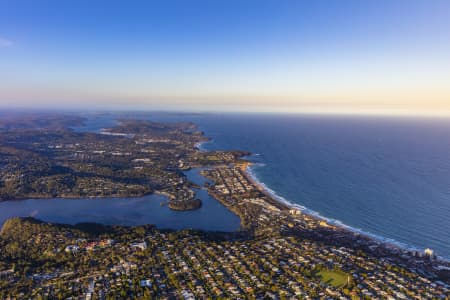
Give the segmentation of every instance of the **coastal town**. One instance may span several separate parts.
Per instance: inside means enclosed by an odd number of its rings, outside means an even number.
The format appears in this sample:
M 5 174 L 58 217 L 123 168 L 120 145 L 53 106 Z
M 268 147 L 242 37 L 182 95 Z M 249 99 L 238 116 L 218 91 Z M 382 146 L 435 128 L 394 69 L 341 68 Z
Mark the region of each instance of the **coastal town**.
M 234 299 L 367 299 L 377 298 L 394 299 L 446 299 L 449 294 L 448 286 L 443 283 L 433 281 L 387 259 L 378 259 L 362 251 L 344 247 L 337 247 L 314 241 L 291 236 L 276 236 L 248 239 L 238 235 L 192 231 L 166 231 L 147 226 L 131 228 L 98 226 L 93 229 L 85 225 L 69 226 L 48 224 L 31 219 L 10 219 L 4 226 L 1 233 L 0 295 L 2 299 L 24 298 L 43 299 L 114 299 L 122 298 L 196 299 L 211 298 Z
M 247 229 L 255 236 L 282 235 L 303 237 L 337 246 L 343 246 L 364 251 L 380 259 L 386 259 L 397 264 L 407 266 L 416 272 L 425 276 L 437 278 L 441 277 L 448 282 L 450 273 L 450 263 L 442 259 L 438 259 L 431 249 L 427 249 L 423 252 L 404 249 L 393 244 L 381 241 L 343 227 L 332 225 L 325 219 L 305 213 L 300 209 L 278 201 L 254 180 L 246 170 L 250 163 L 239 163 L 235 165 L 214 167 L 203 171 L 203 175 L 213 180 L 214 184 L 207 184 L 208 191 L 219 201 L 235 213 L 240 216 L 243 229 Z
M 68 116 L 53 117 L 47 120 L 47 116 L 32 115 L 27 119 L 5 119 L 0 121 L 0 201 L 33 198 L 82 198 L 105 197 L 138 197 L 157 192 L 167 196 L 170 208 L 177 210 L 189 210 L 201 207 L 201 202 L 192 191 L 193 184 L 187 181 L 183 171 L 193 167 L 221 163 L 230 163 L 244 154 L 240 152 L 219 151 L 204 153 L 195 148 L 197 144 L 209 140 L 191 123 L 161 123 L 133 120 L 121 120 L 114 128 L 105 128 L 96 133 L 74 131 L 71 127 L 79 124 L 79 118 Z
M 450 262 L 435 256 L 431 249 L 415 251 L 384 242 L 327 221 L 276 199 L 248 173 L 251 163 L 244 157 L 250 153 L 242 151 L 201 151 L 197 146 L 208 139 L 191 123 L 161 123 L 122 119 L 117 126 L 94 133 L 77 132 L 70 129 L 70 122 L 59 123 L 55 120 L 43 125 L 31 117 L 25 128 L 13 122 L 0 124 L 1 200 L 8 201 L 29 198 L 136 197 L 151 193 L 160 193 L 168 196 L 168 207 L 174 210 L 201 209 L 201 203 L 193 190 L 202 189 L 241 219 L 240 231 L 220 232 L 185 230 L 176 231 L 147 225 L 132 227 L 82 223 L 75 225 L 53 224 L 31 218 L 13 218 L 6 221 L 0 232 L 0 299 L 12 299 L 217 299 L 447 299 L 450 295 Z M 202 168 L 201 173 L 207 180 L 202 187 L 188 181 L 183 172 L 193 168 Z M 79 118 L 72 123 L 80 124 Z M 43 128 L 36 129 L 38 122 Z
M 74 0 L 0 0 L 0 300 L 450 300 L 450 0 Z

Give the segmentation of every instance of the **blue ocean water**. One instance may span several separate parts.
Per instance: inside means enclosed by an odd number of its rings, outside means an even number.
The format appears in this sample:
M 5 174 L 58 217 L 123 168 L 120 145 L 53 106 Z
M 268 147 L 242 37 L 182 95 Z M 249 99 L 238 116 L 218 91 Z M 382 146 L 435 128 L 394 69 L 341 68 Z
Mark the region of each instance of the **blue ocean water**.
M 358 230 L 400 243 L 405 246 L 419 249 L 432 248 L 440 256 L 450 258 L 450 119 L 375 117 L 256 114 L 185 114 L 163 113 L 105 113 L 99 119 L 90 114 L 90 120 L 82 130 L 95 131 L 114 124 L 115 118 L 130 117 L 158 121 L 193 121 L 213 140 L 201 146 L 206 149 L 233 150 L 247 150 L 254 154 L 249 158 L 256 163 L 252 168 L 253 174 L 272 191 L 289 202 L 305 207 L 309 210 Z M 222 226 L 207 218 L 202 221 L 201 228 Z M 227 215 L 222 222 L 231 222 L 236 228 L 235 220 Z M 214 207 L 214 217 L 224 211 L 219 207 Z
M 431 248 L 440 256 L 450 258 L 450 119 L 371 117 L 340 117 L 332 116 L 229 114 L 174 116 L 153 114 L 149 118 L 168 121 L 187 120 L 195 121 L 212 141 L 201 146 L 206 149 L 238 149 L 251 151 L 254 155 L 249 158 L 257 163 L 252 167 L 253 174 L 271 190 L 288 201 L 305 207 L 325 217 L 382 238 L 391 239 L 406 246 L 419 249 Z

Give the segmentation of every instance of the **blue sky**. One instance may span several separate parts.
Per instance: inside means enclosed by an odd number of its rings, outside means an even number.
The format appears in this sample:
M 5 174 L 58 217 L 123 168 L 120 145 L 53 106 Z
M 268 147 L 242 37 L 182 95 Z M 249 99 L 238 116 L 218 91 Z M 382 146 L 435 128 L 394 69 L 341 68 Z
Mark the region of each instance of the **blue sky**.
M 382 0 L 240 1 L 40 1 L 2 0 L 0 4 L 0 107 L 133 108 L 184 110 L 278 111 L 312 112 L 439 113 L 450 111 L 450 2 L 443 0 Z

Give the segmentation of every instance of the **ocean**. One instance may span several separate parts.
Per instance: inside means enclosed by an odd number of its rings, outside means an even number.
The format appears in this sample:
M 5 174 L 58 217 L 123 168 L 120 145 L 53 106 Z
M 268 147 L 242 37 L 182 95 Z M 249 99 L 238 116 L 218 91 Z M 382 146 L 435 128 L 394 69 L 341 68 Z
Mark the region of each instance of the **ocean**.
M 254 154 L 248 158 L 255 163 L 251 170 L 253 175 L 280 199 L 302 207 L 311 213 L 319 215 L 331 221 L 406 247 L 420 250 L 431 248 L 440 256 L 450 259 L 450 119 L 437 119 L 394 117 L 321 116 L 301 115 L 243 114 L 186 115 L 152 114 L 151 119 L 168 121 L 183 120 L 195 121 L 212 141 L 201 145 L 205 149 L 212 150 L 216 149 L 229 150 L 234 149 L 247 150 Z

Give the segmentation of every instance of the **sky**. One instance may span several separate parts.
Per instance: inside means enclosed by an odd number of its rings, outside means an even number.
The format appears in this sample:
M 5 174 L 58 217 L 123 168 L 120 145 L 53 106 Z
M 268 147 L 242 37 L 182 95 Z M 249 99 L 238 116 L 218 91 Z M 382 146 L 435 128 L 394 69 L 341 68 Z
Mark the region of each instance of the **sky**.
M 286 112 L 450 115 L 450 0 L 316 0 L 274 1 L 230 0 L 100 1 L 0 0 L 0 108 L 130 109 L 192 111 Z

